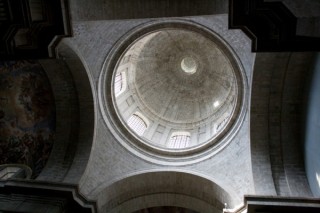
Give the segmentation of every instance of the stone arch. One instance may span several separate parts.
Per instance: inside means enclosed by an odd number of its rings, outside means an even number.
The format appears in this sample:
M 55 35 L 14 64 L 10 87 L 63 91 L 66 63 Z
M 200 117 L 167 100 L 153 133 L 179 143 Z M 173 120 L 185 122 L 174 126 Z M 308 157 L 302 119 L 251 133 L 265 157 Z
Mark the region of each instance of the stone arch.
M 309 185 L 306 178 L 302 149 L 303 143 L 303 117 L 304 93 L 306 85 L 306 77 L 313 59 L 313 53 L 292 53 L 259 53 L 256 57 L 253 79 L 251 102 L 251 125 L 250 129 L 251 141 L 251 153 L 253 176 L 256 194 L 261 195 L 302 196 L 310 196 L 311 194 Z
M 228 203 L 228 207 L 234 207 L 235 203 L 239 202 L 234 194 L 233 196 L 216 183 L 204 177 L 189 173 L 178 171 L 151 171 L 132 175 L 117 181 L 104 189 L 98 196 L 98 206 L 100 212 L 131 212 L 146 208 L 161 206 L 173 206 L 187 208 L 199 212 L 221 212 L 224 207 L 224 203 Z
M 93 142 L 95 121 L 94 100 L 90 79 L 87 68 L 82 60 L 80 54 L 76 53 L 76 49 L 66 38 L 58 46 L 57 50 L 59 59 L 55 59 L 41 60 L 40 62 L 47 74 L 52 85 L 56 106 L 56 136 L 53 149 L 47 164 L 45 168 L 38 178 L 38 180 L 56 181 L 72 183 L 78 183 L 86 168 L 90 155 Z

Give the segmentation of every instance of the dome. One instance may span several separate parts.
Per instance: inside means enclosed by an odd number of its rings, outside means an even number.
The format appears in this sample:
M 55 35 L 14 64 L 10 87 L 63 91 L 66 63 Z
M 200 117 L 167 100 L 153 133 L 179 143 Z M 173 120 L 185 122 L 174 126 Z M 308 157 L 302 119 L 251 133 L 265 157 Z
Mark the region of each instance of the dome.
M 113 80 L 113 94 L 116 111 L 123 125 L 141 142 L 151 146 L 173 151 L 189 149 L 214 141 L 225 129 L 232 119 L 238 100 L 238 83 L 234 67 L 221 46 L 211 39 L 198 32 L 187 29 L 164 28 L 144 34 L 137 39 L 122 53 L 114 69 Z

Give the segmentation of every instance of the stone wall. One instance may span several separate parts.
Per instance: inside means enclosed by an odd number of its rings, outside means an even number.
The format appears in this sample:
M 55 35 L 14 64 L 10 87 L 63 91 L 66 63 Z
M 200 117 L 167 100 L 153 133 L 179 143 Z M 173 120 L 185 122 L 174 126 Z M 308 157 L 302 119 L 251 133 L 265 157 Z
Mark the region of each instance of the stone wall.
M 228 1 L 222 0 L 173 0 L 147 0 L 149 1 L 141 0 L 130 1 L 124 0 L 71 0 L 70 4 L 72 8 L 72 17 L 74 21 L 93 20 L 128 19 L 154 18 L 163 17 L 171 17 L 192 16 L 201 15 L 224 14 L 228 12 Z

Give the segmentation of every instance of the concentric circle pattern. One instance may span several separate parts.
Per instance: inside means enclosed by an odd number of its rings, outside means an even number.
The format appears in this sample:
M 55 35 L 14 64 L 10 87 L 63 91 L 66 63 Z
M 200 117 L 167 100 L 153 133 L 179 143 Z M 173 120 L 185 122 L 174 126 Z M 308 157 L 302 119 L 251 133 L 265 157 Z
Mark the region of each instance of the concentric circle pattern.
M 113 78 L 113 94 L 116 110 L 124 126 L 139 140 L 152 146 L 170 150 L 181 150 L 195 147 L 213 140 L 224 130 L 232 117 L 237 104 L 238 92 L 238 85 L 234 67 L 222 49 L 212 40 L 197 32 L 184 29 L 165 28 L 145 34 L 136 40 L 124 51 L 115 68 Z

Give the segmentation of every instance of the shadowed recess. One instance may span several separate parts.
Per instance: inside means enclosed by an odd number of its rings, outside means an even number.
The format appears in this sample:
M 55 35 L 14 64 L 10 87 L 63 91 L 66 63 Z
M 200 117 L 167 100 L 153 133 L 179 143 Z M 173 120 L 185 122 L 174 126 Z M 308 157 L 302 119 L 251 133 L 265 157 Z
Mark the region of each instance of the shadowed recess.
M 32 177 L 35 178 L 41 171 L 44 167 L 49 156 L 52 148 L 55 131 L 55 107 L 54 100 L 49 81 L 41 66 L 36 61 L 8 61 L 0 63 L 0 157 L 0 164 L 10 164 L 15 163 L 28 165 L 32 169 L 33 173 Z

